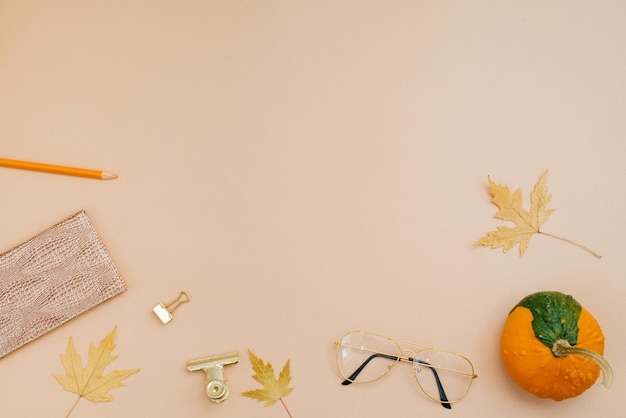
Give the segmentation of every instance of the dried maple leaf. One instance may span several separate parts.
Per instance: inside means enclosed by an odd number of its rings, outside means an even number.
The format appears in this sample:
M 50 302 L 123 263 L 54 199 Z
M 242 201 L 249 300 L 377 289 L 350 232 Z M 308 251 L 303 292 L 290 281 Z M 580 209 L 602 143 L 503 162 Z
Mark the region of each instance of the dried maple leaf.
M 248 351 L 255 374 L 252 377 L 263 386 L 263 389 L 258 389 L 241 393 L 258 401 L 265 401 L 265 406 L 271 406 L 280 400 L 288 414 L 291 418 L 291 415 L 284 402 L 283 398 L 289 395 L 293 390 L 293 388 L 288 387 L 291 379 L 290 372 L 290 359 L 288 359 L 279 375 L 278 379 L 275 378 L 274 370 L 270 362 L 265 363 L 259 358 L 249 349 Z
M 111 354 L 114 348 L 114 335 L 116 328 L 114 328 L 108 336 L 101 340 L 97 348 L 90 343 L 87 365 L 83 368 L 80 356 L 75 349 L 71 336 L 65 353 L 60 356 L 66 375 L 52 374 L 65 390 L 75 393 L 79 396 L 67 415 L 69 417 L 80 399 L 84 398 L 92 402 L 99 402 L 112 401 L 113 397 L 107 393 L 111 389 L 123 386 L 123 380 L 140 370 L 115 370 L 103 376 L 104 369 L 118 357 Z
M 551 197 L 548 193 L 546 183 L 547 169 L 542 174 L 530 195 L 531 206 L 529 211 L 523 209 L 521 192 L 519 188 L 512 194 L 508 186 L 500 185 L 494 182 L 488 177 L 492 201 L 499 209 L 495 216 L 496 218 L 513 222 L 516 227 L 498 226 L 496 231 L 491 231 L 473 245 L 488 246 L 494 248 L 502 247 L 505 253 L 518 244 L 520 257 L 524 254 L 529 244 L 530 238 L 535 234 L 541 234 L 562 240 L 577 246 L 589 252 L 597 258 L 601 258 L 601 256 L 576 242 L 541 231 L 541 227 L 555 209 L 546 209 Z

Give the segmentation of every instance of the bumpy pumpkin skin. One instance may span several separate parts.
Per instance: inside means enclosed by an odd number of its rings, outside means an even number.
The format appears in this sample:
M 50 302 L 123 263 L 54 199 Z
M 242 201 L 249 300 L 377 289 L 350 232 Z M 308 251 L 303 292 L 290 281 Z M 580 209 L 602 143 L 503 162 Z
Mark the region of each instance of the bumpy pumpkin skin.
M 539 397 L 553 399 L 558 401 L 577 396 L 593 385 L 600 374 L 600 368 L 595 362 L 582 356 L 574 355 L 558 358 L 553 355 L 550 348 L 545 345 L 536 337 L 532 326 L 533 314 L 527 307 L 517 306 L 508 316 L 502 333 L 500 345 L 501 356 L 508 373 L 515 382 L 527 391 Z M 578 322 L 579 331 L 576 346 L 590 349 L 601 355 L 604 353 L 604 336 L 598 323 L 590 313 L 582 307 Z

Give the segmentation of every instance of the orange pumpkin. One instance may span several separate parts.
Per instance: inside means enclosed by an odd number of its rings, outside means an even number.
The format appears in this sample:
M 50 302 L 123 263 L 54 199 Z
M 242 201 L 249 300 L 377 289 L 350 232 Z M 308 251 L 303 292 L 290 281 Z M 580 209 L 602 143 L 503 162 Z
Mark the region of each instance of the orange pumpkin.
M 610 367 L 602 355 L 604 351 L 604 336 L 598 323 L 593 316 L 572 297 L 559 292 L 538 292 L 526 297 L 515 306 L 508 316 L 503 329 L 500 341 L 500 353 L 507 372 L 514 381 L 525 390 L 539 397 L 553 399 L 558 401 L 577 396 L 593 385 L 602 370 L 604 375 L 603 385 L 609 387 L 613 376 Z

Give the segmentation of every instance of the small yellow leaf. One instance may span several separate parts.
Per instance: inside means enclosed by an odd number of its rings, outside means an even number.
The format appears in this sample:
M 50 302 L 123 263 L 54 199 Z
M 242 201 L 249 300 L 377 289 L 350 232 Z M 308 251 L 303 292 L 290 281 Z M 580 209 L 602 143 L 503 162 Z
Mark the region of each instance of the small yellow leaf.
M 61 360 L 65 370 L 65 375 L 53 374 L 57 381 L 62 385 L 64 389 L 92 402 L 99 402 L 112 401 L 113 397 L 108 394 L 108 390 L 123 386 L 123 380 L 140 370 L 115 370 L 103 376 L 104 369 L 118 357 L 111 354 L 114 348 L 114 335 L 116 328 L 114 328 L 109 335 L 102 339 L 97 348 L 90 343 L 87 365 L 83 369 L 81 358 L 74 346 L 71 336 L 65 354 L 61 354 Z
M 262 359 L 258 358 L 251 350 L 248 350 L 251 361 L 252 367 L 255 373 L 252 377 L 263 386 L 263 389 L 258 389 L 241 393 L 258 401 L 265 401 L 265 406 L 270 406 L 290 394 L 294 390 L 288 386 L 291 380 L 290 371 L 290 360 L 288 359 L 279 375 L 278 379 L 275 378 L 275 372 L 270 362 L 264 363 Z
M 496 231 L 492 231 L 475 243 L 475 245 L 489 246 L 493 248 L 502 247 L 505 253 L 518 244 L 520 256 L 524 254 L 529 244 L 530 238 L 535 234 L 540 232 L 540 228 L 554 210 L 546 208 L 551 198 L 547 191 L 546 179 L 547 169 L 541 176 L 530 196 L 531 206 L 528 211 L 523 208 L 521 192 L 519 188 L 512 194 L 508 187 L 497 184 L 489 178 L 490 191 L 493 197 L 492 202 L 498 206 L 499 210 L 496 214 L 495 218 L 513 222 L 516 227 L 499 226 Z

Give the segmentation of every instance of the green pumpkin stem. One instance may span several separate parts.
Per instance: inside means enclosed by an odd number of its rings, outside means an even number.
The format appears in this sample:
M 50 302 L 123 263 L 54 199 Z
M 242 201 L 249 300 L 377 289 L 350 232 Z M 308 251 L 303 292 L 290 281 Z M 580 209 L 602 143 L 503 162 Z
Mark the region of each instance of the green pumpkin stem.
M 553 344 L 552 351 L 555 357 L 564 357 L 571 354 L 580 355 L 594 361 L 600 368 L 602 370 L 603 376 L 602 386 L 607 390 L 612 385 L 613 379 L 613 372 L 611 367 L 607 361 L 599 354 L 589 349 L 580 347 L 573 347 L 567 340 L 559 339 Z

